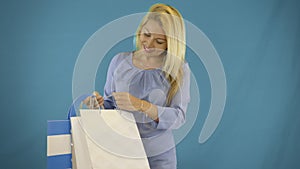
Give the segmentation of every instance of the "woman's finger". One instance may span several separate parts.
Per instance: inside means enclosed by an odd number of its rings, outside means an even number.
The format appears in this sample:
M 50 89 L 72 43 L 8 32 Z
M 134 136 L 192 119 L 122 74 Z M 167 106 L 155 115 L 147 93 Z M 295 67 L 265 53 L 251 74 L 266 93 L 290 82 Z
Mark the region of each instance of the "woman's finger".
M 95 91 L 94 90 L 93 95 L 95 95 L 96 97 L 101 95 L 98 93 L 100 92 Z
M 104 101 L 104 98 L 102 97 L 98 97 L 96 98 L 98 102 Z
M 93 95 L 96 96 L 96 99 L 98 103 L 97 107 L 98 106 L 100 105 L 101 107 L 104 103 L 104 98 L 98 93 L 100 92 L 95 91 L 94 90 Z
M 90 98 L 88 97 L 82 101 L 84 102 L 82 103 L 87 104 L 88 103 Z
M 115 95 L 115 99 L 120 100 L 128 100 L 130 98 L 128 94 L 123 94 L 117 93 L 119 94 Z
M 103 100 L 99 102 L 98 102 L 100 106 L 104 105 L 104 100 Z

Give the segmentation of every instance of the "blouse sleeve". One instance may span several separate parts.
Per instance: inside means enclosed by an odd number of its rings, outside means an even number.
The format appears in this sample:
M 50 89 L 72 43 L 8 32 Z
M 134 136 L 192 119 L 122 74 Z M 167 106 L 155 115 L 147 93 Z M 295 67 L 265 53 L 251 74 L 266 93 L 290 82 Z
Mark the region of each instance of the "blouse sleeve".
M 104 88 L 104 107 L 107 109 L 113 109 L 115 108 L 115 104 L 114 103 L 113 97 L 111 97 L 112 93 L 115 92 L 115 87 L 113 73 L 114 75 L 114 70 L 116 69 L 117 61 L 119 57 L 120 54 L 119 54 L 114 57 L 113 58 L 110 63 L 107 73 L 106 82 Z
M 157 106 L 158 110 L 158 115 L 159 121 L 160 122 L 156 123 L 155 128 L 160 129 L 177 129 L 183 125 L 185 123 L 186 115 L 187 108 L 190 101 L 190 70 L 188 64 L 189 63 L 185 63 L 183 70 L 184 70 L 182 85 L 180 86 L 178 91 L 173 98 L 169 107 Z

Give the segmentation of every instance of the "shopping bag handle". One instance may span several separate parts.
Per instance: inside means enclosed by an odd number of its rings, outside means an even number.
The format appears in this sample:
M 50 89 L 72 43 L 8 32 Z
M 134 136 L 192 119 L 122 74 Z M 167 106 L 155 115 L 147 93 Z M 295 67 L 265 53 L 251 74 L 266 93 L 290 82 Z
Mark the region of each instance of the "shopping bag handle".
M 84 101 L 87 97 L 94 96 L 91 94 L 84 94 L 80 96 L 75 99 L 69 108 L 68 115 L 68 119 L 72 118 L 70 117 L 75 117 L 76 115 L 76 108 L 80 106 L 81 102 Z

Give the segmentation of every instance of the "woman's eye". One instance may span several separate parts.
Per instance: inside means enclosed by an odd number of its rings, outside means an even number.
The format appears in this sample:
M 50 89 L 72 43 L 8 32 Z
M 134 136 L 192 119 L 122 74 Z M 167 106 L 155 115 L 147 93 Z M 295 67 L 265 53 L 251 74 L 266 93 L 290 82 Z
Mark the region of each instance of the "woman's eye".
M 159 41 L 156 42 L 159 44 L 163 44 L 165 42 Z
M 144 33 L 144 36 L 149 37 L 152 35 L 149 33 Z

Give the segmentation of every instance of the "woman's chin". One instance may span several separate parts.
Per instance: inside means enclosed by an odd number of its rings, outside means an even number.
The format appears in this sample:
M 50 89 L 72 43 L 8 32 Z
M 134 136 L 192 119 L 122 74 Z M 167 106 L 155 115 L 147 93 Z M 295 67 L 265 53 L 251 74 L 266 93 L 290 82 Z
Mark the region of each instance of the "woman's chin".
M 160 56 L 165 52 L 163 51 L 153 51 L 149 52 L 144 50 L 143 53 L 147 56 Z

